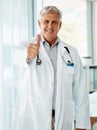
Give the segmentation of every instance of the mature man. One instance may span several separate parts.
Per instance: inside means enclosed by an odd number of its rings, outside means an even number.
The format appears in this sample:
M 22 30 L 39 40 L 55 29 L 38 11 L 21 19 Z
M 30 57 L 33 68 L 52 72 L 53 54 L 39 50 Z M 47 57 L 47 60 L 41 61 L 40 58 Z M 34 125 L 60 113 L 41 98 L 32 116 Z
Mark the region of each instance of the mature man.
M 14 117 L 14 125 L 13 130 L 55 130 L 72 130 L 74 120 L 74 116 L 73 112 L 75 107 L 76 130 L 83 130 L 90 129 L 89 109 L 89 105 L 88 92 L 87 92 L 84 79 L 83 68 L 81 60 L 76 49 L 62 41 L 60 39 L 58 36 L 58 33 L 61 27 L 62 21 L 62 16 L 61 12 L 57 7 L 53 6 L 45 6 L 40 12 L 40 17 L 38 22 L 40 29 L 40 34 L 36 36 L 36 42 L 33 38 L 31 42 L 28 38 L 28 40 L 19 45 L 19 53 L 18 51 L 19 58 L 23 59 L 27 66 L 26 72 L 23 79 L 22 86 L 19 97 L 17 103 L 16 110 L 16 114 L 17 121 Z M 24 54 L 22 57 L 21 53 Z M 23 53 L 23 51 L 26 52 L 27 53 Z

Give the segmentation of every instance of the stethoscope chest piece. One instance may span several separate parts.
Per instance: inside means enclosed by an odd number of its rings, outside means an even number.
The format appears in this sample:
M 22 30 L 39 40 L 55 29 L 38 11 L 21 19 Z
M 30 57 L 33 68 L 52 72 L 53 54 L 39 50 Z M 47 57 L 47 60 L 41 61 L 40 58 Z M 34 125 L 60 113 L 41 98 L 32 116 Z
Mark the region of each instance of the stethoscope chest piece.
M 40 59 L 37 59 L 36 62 L 37 65 L 40 65 L 42 63 Z
M 41 65 L 42 62 L 40 58 L 39 59 L 39 54 L 37 54 L 36 65 Z

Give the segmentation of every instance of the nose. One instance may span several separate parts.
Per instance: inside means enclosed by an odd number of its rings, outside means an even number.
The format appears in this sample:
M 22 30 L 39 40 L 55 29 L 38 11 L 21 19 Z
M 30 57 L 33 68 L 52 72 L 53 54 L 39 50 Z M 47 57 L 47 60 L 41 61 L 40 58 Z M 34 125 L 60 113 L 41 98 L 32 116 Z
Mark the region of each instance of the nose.
M 52 28 L 53 27 L 53 23 L 51 22 L 49 22 L 48 25 L 49 28 Z

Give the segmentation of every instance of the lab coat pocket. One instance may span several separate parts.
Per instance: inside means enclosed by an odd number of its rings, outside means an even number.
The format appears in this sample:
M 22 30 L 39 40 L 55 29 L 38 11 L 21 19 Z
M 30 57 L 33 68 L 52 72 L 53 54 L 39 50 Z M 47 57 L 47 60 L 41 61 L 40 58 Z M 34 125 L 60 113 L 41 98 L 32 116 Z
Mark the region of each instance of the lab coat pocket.
M 35 118 L 34 115 L 34 113 L 32 105 L 31 96 L 27 94 L 26 101 L 25 111 L 24 112 L 22 118 L 24 118 L 20 120 L 23 120 L 22 125 L 22 130 L 33 130 L 34 129 L 35 130 L 35 126 L 33 118 Z
M 63 98 L 65 99 L 69 99 L 67 100 L 72 99 L 72 87 L 74 80 L 74 67 L 66 67 L 62 73 L 63 73 L 62 82 L 61 81 L 62 87 L 62 95 L 64 95 Z
M 68 74 L 74 74 L 74 66 L 66 66 L 65 72 Z
M 63 79 L 65 83 L 63 84 L 68 84 L 66 85 L 71 86 L 73 82 L 74 74 L 74 67 L 72 66 L 66 66 L 68 67 L 64 68 L 63 75 Z
M 65 122 L 67 123 L 71 123 L 73 120 L 73 104 L 72 100 L 68 100 L 64 102 L 64 112 Z
M 15 107 L 13 120 L 12 125 L 12 130 L 30 130 L 34 129 L 35 130 L 33 123 L 33 114 L 34 116 L 33 112 L 34 114 L 32 107 L 32 105 L 31 96 L 27 93 L 23 91 L 25 93 L 21 93 L 19 96 Z
M 58 128 L 58 130 L 72 130 L 73 122 L 73 105 L 72 100 L 64 100 L 64 101 L 61 108 L 60 118 L 60 122 L 61 126 L 60 124 L 61 127 Z

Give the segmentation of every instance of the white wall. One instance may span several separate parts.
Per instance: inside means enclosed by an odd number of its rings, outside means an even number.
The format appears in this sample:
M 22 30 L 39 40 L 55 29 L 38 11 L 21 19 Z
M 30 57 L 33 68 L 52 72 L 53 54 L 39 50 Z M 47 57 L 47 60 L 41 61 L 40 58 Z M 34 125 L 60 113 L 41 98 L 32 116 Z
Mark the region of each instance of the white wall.
M 93 34 L 94 48 L 94 63 L 97 64 L 97 0 L 94 0 L 93 5 L 93 33 L 95 34 Z

